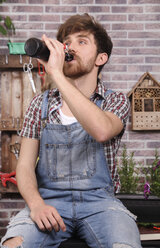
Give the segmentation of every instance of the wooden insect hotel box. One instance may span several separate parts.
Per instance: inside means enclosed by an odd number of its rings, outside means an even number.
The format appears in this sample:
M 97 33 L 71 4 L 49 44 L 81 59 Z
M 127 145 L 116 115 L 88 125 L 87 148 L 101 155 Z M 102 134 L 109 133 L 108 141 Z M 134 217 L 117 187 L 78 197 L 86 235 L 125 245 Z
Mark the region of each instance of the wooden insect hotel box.
M 141 76 L 141 77 L 132 90 L 128 93 L 128 97 L 132 99 L 131 101 L 132 103 L 132 130 L 160 130 L 160 84 L 156 81 L 152 75 L 147 72 Z

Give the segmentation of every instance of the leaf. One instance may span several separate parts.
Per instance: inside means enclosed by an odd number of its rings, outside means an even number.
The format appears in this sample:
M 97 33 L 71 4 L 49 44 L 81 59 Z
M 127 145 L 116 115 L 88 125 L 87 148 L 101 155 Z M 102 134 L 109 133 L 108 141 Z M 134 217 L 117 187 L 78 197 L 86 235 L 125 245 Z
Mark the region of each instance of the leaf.
M 0 27 L 0 33 L 5 36 L 6 34 L 7 36 L 7 31 L 1 24 Z
M 6 1 L 7 0 L 0 0 L 0 3 L 2 3 Z
M 8 15 L 4 20 L 5 26 L 6 24 L 7 29 L 10 29 L 11 31 L 13 24 L 10 17 Z
M 4 19 L 5 25 L 7 30 L 9 30 L 13 32 L 14 35 L 15 33 L 15 28 L 13 23 L 10 17 L 8 16 Z

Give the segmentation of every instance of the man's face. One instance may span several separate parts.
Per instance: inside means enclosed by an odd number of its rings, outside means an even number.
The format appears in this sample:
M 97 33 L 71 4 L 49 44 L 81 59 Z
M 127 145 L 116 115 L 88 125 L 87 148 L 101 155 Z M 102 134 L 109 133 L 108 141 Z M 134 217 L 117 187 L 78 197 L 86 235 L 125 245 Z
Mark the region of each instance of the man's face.
M 94 40 L 94 36 L 93 35 L 83 31 L 84 32 L 78 32 L 70 35 L 65 38 L 64 43 L 68 45 L 69 49 L 69 53 L 70 52 L 73 54 L 74 58 L 72 61 L 64 63 L 64 72 L 65 76 L 72 78 L 77 78 L 91 72 L 95 65 L 95 61 L 97 56 L 97 48 Z

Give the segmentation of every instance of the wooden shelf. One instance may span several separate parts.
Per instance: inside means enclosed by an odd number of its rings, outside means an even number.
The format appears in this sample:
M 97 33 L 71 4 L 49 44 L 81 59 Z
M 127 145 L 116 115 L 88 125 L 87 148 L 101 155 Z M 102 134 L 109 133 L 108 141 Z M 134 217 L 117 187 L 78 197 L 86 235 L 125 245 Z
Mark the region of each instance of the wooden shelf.
M 4 193 L 2 194 L 7 193 L 19 193 L 17 186 L 10 182 L 7 182 L 7 186 L 5 187 L 4 188 L 0 182 L 0 193 Z
M 19 69 L 19 70 L 23 69 L 24 62 L 25 63 L 27 63 L 27 65 L 30 61 L 30 57 L 25 55 L 1 55 L 0 58 L 0 69 L 1 71 L 6 70 L 15 70 Z M 31 61 L 33 65 L 33 70 L 36 69 L 37 71 L 38 66 L 37 59 L 33 58 L 32 57 Z

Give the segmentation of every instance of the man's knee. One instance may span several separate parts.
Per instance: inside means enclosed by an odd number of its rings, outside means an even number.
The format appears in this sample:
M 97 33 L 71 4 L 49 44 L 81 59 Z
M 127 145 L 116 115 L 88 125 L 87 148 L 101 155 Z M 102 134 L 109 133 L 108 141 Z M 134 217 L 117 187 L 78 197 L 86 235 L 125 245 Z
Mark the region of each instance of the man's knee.
M 22 237 L 18 236 L 19 237 L 16 237 L 8 239 L 5 241 L 4 242 L 2 247 L 5 246 L 7 248 L 21 248 L 22 243 L 23 241 Z

